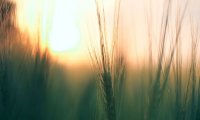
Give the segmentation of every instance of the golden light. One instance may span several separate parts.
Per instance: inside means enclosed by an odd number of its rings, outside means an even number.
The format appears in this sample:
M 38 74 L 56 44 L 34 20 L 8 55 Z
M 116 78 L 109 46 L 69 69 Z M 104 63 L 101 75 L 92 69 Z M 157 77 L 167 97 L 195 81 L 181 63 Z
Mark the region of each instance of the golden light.
M 55 4 L 55 10 L 53 14 L 52 28 L 49 34 L 49 47 L 54 51 L 58 52 L 67 51 L 76 48 L 78 44 L 80 41 L 80 35 L 78 26 L 76 22 L 77 22 L 77 2 L 74 1 L 74 2 L 67 0 L 57 0 Z
M 50 48 L 51 52 L 57 55 L 60 53 L 64 56 L 63 53 L 66 53 L 72 58 L 71 56 L 79 56 L 75 59 L 81 59 L 81 63 L 83 58 L 80 54 L 76 54 L 83 51 L 82 48 L 86 46 L 81 45 L 90 43 L 91 41 L 94 42 L 94 48 L 99 48 L 99 40 L 98 17 L 97 19 L 95 0 L 34 0 L 15 0 L 17 4 L 17 19 L 20 27 L 23 31 L 27 31 L 32 33 L 33 39 L 37 35 L 38 29 L 41 36 L 41 40 L 42 44 Z M 136 58 L 140 61 L 146 57 L 146 52 L 148 48 L 147 30 L 148 26 L 146 24 L 147 20 L 146 15 L 140 14 L 138 13 L 146 13 L 148 9 L 146 8 L 149 3 L 130 0 L 123 0 L 120 6 L 120 19 L 119 26 L 120 28 L 119 33 L 120 38 L 126 46 L 127 51 L 128 49 L 127 55 L 131 61 Z M 159 37 L 157 40 L 158 35 L 154 34 L 160 32 L 159 25 L 160 18 L 162 17 L 162 2 L 165 0 L 157 1 L 152 3 L 152 33 L 152 37 L 156 38 L 153 42 L 153 47 L 157 48 Z M 108 40 L 112 41 L 112 36 L 114 21 L 115 0 L 103 0 L 103 4 L 105 11 L 106 28 Z M 184 40 L 183 45 L 188 46 L 187 40 Z M 157 50 L 155 50 L 154 54 L 157 54 Z M 82 47 L 80 51 L 79 47 Z M 80 26 L 79 22 L 82 23 Z M 83 42 L 80 40 L 83 39 Z M 186 24 L 183 25 L 186 26 Z
M 17 3 L 17 18 L 19 26 L 22 31 L 29 32 L 34 38 L 38 32 L 41 36 L 41 43 L 45 46 L 49 47 L 52 52 L 67 52 L 73 50 L 78 47 L 78 46 L 80 42 L 79 21 L 78 13 L 79 11 L 78 7 L 79 5 L 78 0 L 21 0 L 20 2 L 16 1 Z
M 58 25 L 55 25 L 53 30 L 50 34 L 49 42 L 49 46 L 53 51 L 58 52 L 66 51 L 70 50 L 75 49 L 80 41 L 80 36 L 78 30 L 74 29 L 73 26 L 67 26 L 63 27 Z M 69 29 L 71 30 L 66 30 Z M 66 27 L 68 28 L 65 28 Z

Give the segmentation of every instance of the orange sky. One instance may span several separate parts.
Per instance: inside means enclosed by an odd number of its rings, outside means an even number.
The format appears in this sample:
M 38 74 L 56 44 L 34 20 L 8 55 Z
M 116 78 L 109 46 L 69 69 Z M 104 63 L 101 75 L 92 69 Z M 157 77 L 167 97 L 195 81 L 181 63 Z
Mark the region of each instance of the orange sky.
M 51 49 L 53 54 L 57 56 L 60 59 L 67 60 L 72 62 L 83 61 L 88 62 L 88 54 L 87 47 L 89 39 L 94 40 L 97 42 L 98 38 L 97 19 L 96 15 L 95 0 L 21 0 L 17 0 L 17 19 L 21 30 L 25 31 L 29 31 L 33 35 L 38 32 L 38 28 L 42 35 L 42 44 L 47 44 Z M 152 15 L 153 36 L 156 38 L 153 42 L 155 49 L 158 42 L 156 39 L 158 39 L 159 28 L 158 26 L 162 12 L 162 2 L 163 0 L 121 0 L 120 23 L 119 27 L 120 29 L 119 33 L 120 37 L 123 42 L 122 46 L 126 48 L 125 50 L 129 58 L 132 59 L 136 57 L 139 61 L 140 60 L 145 57 L 148 49 L 146 24 L 146 14 L 149 10 L 148 6 L 151 1 Z M 200 19 L 199 10 L 200 2 L 197 0 L 189 0 L 188 8 L 184 25 L 186 29 L 183 38 L 187 38 L 189 34 L 189 19 L 192 15 L 193 21 L 198 22 Z M 104 0 L 106 18 L 107 22 L 108 35 L 112 33 L 114 2 L 116 0 Z M 188 39 L 185 39 L 183 43 L 183 51 L 185 55 L 189 48 Z M 184 0 L 177 0 L 180 7 Z M 173 10 L 178 9 L 174 3 Z M 154 49 L 154 53 L 158 50 Z

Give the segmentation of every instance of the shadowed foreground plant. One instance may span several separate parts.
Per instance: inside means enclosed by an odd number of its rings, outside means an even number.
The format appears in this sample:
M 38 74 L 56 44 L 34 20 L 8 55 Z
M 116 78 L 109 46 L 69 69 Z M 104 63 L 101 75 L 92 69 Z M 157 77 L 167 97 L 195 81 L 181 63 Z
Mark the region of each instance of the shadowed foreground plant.
M 28 85 L 30 90 L 28 94 L 29 94 L 30 104 L 32 109 L 30 110 L 32 111 L 31 114 L 33 115 L 29 116 L 34 119 L 46 119 L 44 118 L 43 118 L 45 114 L 46 109 L 47 93 L 47 87 L 49 72 L 49 55 L 48 51 L 45 50 L 44 53 L 41 53 L 39 46 L 37 46 L 36 51 L 34 58 L 35 58 L 33 62 L 33 67 L 32 76 L 29 85 Z
M 96 114 L 97 111 L 95 110 L 97 109 L 96 102 L 97 97 L 96 95 L 97 89 L 96 91 L 96 86 L 95 82 L 97 82 L 93 79 L 91 80 L 90 80 L 85 89 L 82 95 L 81 96 L 80 103 L 78 104 L 77 119 L 78 120 L 94 120 L 98 119 L 96 117 L 97 112 Z
M 161 30 L 159 38 L 159 47 L 158 51 L 159 53 L 157 62 L 157 66 L 155 76 L 153 83 L 152 84 L 150 80 L 151 86 L 149 96 L 149 119 L 153 119 L 151 120 L 157 119 L 160 112 L 159 109 L 164 100 L 163 99 L 166 95 L 167 94 L 172 94 L 166 92 L 166 89 L 169 84 L 170 74 L 172 66 L 173 61 L 175 56 L 175 53 L 177 49 L 181 37 L 181 33 L 183 26 L 183 21 L 187 4 L 184 6 L 183 11 L 184 12 L 180 13 L 180 9 L 178 8 L 177 7 L 178 11 L 175 17 L 175 27 L 173 28 L 171 18 L 174 18 L 171 16 L 172 6 L 173 5 L 171 0 L 165 1 L 166 3 L 166 8 L 164 7 L 161 20 Z M 168 40 L 169 42 L 170 40 L 170 47 L 169 51 L 166 51 L 167 47 L 166 45 Z M 175 31 L 171 31 L 173 30 L 171 29 L 175 29 Z M 151 63 L 151 59 L 150 57 L 150 61 Z M 149 37 L 151 37 L 150 34 Z M 167 52 L 167 56 L 166 54 Z
M 116 120 L 119 113 L 118 112 L 117 107 L 118 105 L 118 110 L 120 105 L 119 99 L 120 100 L 121 99 L 119 95 L 123 88 L 124 76 L 124 70 L 125 72 L 124 65 L 124 56 L 121 55 L 118 46 L 118 33 L 119 9 L 120 1 L 116 2 L 118 6 L 115 11 L 115 23 L 113 27 L 112 46 L 108 46 L 109 41 L 107 33 L 106 21 L 105 17 L 103 1 L 99 1 L 97 0 L 96 2 L 97 18 L 98 22 L 99 38 L 99 49 L 92 49 L 91 57 L 94 64 L 94 68 L 97 69 L 98 77 L 97 85 L 99 93 L 101 96 L 100 100 L 101 99 L 103 103 L 103 107 L 106 115 L 107 120 Z

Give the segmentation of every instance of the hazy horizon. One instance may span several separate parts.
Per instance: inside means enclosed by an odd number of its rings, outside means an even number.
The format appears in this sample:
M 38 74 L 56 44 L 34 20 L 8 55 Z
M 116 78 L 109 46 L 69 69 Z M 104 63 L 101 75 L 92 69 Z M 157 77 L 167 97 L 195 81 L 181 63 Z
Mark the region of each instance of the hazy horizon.
M 16 2 L 18 10 L 17 17 L 19 20 L 19 26 L 22 30 L 25 29 L 29 31 L 34 35 L 40 29 L 42 37 L 42 43 L 47 45 L 51 49 L 52 53 L 60 58 L 73 58 L 72 62 L 73 61 L 77 61 L 82 59 L 83 61 L 87 62 L 89 57 L 88 51 L 88 47 L 91 43 L 87 42 L 92 40 L 97 48 L 99 44 L 94 42 L 98 40 L 98 27 L 96 14 L 95 1 L 93 0 L 79 1 L 81 0 L 73 0 L 73 2 L 69 0 L 50 0 L 52 1 L 44 0 L 21 0 L 20 2 Z M 155 26 L 160 24 L 163 7 L 166 4 L 159 0 L 155 1 L 147 0 L 121 0 L 119 15 L 119 36 L 122 42 L 121 47 L 124 52 L 127 56 L 128 61 L 131 61 L 133 59 L 138 59 L 138 61 L 144 60 L 148 50 L 148 29 L 147 18 L 151 13 L 152 25 L 152 29 L 153 37 L 155 38 L 153 42 L 154 52 L 156 54 L 158 42 L 158 35 L 156 35 L 160 28 Z M 199 24 L 200 19 L 200 15 L 198 14 L 200 2 L 197 0 L 188 0 L 186 11 L 184 18 L 183 27 L 188 30 L 190 29 L 190 22 L 195 24 Z M 114 18 L 115 0 L 106 0 L 108 1 L 103 1 L 104 5 L 108 39 L 112 39 L 112 32 L 113 28 Z M 171 13 L 173 13 L 171 22 L 172 26 L 171 29 L 173 29 L 173 17 L 178 9 L 181 8 L 182 13 L 186 1 L 176 0 L 173 5 Z M 183 57 L 187 59 L 188 50 L 185 49 L 190 49 L 188 40 L 182 40 L 183 50 Z M 183 31 L 182 35 L 185 35 L 182 37 L 187 39 L 188 35 L 190 35 L 189 31 Z M 56 39 L 50 36 L 56 36 L 56 35 L 61 37 Z M 64 6 L 55 7 L 62 4 Z M 56 27 L 54 27 L 54 23 Z M 73 29 L 75 30 L 73 33 Z

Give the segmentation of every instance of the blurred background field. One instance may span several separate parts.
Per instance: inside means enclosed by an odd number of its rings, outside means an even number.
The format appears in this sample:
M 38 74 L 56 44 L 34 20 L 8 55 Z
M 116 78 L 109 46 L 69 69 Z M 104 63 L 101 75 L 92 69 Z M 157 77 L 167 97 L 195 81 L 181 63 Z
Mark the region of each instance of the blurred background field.
M 198 16 L 200 2 L 197 0 L 145 0 L 141 1 L 137 0 L 90 0 L 86 1 L 54 0 L 21 0 L 20 2 L 15 0 L 0 0 L 0 120 L 200 120 L 200 95 L 199 32 L 199 14 Z

